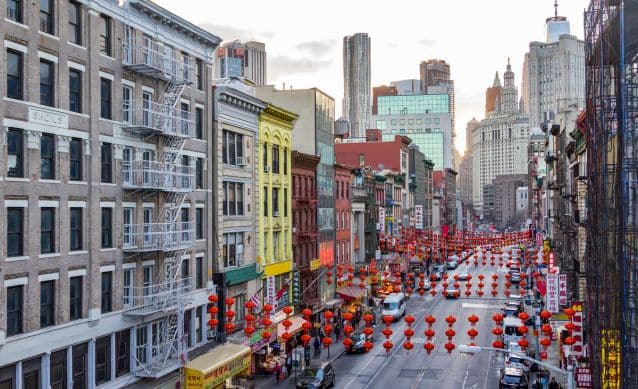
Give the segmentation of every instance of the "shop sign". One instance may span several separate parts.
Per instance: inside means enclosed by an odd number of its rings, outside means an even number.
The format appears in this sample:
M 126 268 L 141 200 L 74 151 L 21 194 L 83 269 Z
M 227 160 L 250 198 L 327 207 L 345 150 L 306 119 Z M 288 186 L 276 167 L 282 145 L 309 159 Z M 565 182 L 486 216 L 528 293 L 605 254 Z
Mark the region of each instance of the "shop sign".
M 559 293 L 558 278 L 558 274 L 549 273 L 546 277 L 546 302 L 547 310 L 553 313 L 558 313 L 560 309 L 559 308 Z
M 587 368 L 580 367 L 575 369 L 575 377 L 577 385 L 580 388 L 592 388 L 591 369 Z
M 559 302 L 559 306 L 563 306 L 567 305 L 567 281 L 566 274 L 559 274 L 558 277 Z
M 385 233 L 385 208 L 381 207 L 379 207 L 379 224 L 380 228 L 379 229 L 381 233 Z
M 572 335 L 576 341 L 572 347 L 572 355 L 579 357 L 583 356 L 584 352 L 583 331 L 583 306 L 582 302 L 572 302 L 572 308 L 575 312 L 572 318 L 572 321 L 576 328 L 572 331 Z
M 250 368 L 251 364 L 251 353 L 244 353 L 244 354 L 234 358 L 211 370 L 204 374 L 198 370 L 187 368 L 185 369 L 186 385 L 186 389 L 212 388 L 216 387 L 222 383 L 228 378 L 237 374 Z
M 603 368 L 602 376 L 607 378 L 602 383 L 602 389 L 616 389 L 620 388 L 621 366 L 621 354 L 619 330 L 608 330 L 602 329 L 601 346 L 601 364 Z
M 295 305 L 299 305 L 300 303 L 301 292 L 300 285 L 300 273 L 298 270 L 294 270 L 293 273 L 292 287 L 293 291 L 293 304 Z
M 421 205 L 415 205 L 415 228 L 421 230 L 419 229 L 423 229 L 423 206 Z
M 277 325 L 273 324 L 265 329 L 260 329 L 251 335 L 250 340 L 250 347 L 252 352 L 256 352 L 265 346 L 270 343 L 271 339 L 276 339 L 278 335 L 277 332 Z M 267 339 L 263 339 L 260 335 L 266 330 L 271 333 L 271 337 Z
M 274 307 L 275 305 L 275 292 L 276 294 L 275 287 L 276 289 L 275 281 L 275 277 L 273 276 L 268 276 L 266 280 L 267 280 L 266 285 L 266 302 Z
M 320 259 L 314 259 L 310 261 L 310 271 L 314 271 L 320 268 L 321 267 L 321 263 Z

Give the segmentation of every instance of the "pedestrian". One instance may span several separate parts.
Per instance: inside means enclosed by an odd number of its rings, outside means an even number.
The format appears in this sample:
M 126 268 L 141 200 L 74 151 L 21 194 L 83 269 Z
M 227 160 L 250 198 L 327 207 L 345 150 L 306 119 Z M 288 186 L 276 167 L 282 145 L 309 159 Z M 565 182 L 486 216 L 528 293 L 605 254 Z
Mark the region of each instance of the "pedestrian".
M 273 370 L 274 375 L 275 373 L 277 385 L 279 384 L 281 377 L 282 369 L 278 361 L 274 367 Z
M 340 324 L 338 323 L 337 322 L 334 328 L 334 332 L 336 337 L 337 342 L 338 341 L 341 339 L 340 334 Z
M 559 389 L 559 385 L 554 377 L 553 376 L 549 385 L 549 389 Z
M 305 366 L 308 366 L 310 363 L 310 348 L 311 347 L 308 346 L 304 347 L 304 358 Z
M 286 361 L 286 372 L 289 377 L 292 371 L 292 354 L 289 353 L 287 356 Z
M 320 348 L 321 344 L 318 336 L 314 340 L 313 347 L 314 345 L 314 355 L 316 356 L 320 355 Z

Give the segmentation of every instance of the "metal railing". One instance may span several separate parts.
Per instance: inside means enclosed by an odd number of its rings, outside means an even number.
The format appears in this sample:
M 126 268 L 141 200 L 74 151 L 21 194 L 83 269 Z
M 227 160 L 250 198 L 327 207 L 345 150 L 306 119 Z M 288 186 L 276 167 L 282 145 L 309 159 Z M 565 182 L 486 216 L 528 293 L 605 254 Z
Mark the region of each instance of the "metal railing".
M 123 44 L 123 66 L 142 74 L 158 78 L 166 81 L 172 79 L 188 83 L 193 81 L 195 77 L 195 63 L 194 58 L 190 57 L 176 58 L 175 54 L 172 50 L 168 51 L 160 48 L 156 42 L 148 42 L 147 44 L 137 45 L 125 40 Z
M 124 238 L 123 250 L 135 252 L 158 251 L 171 251 L 189 248 L 193 246 L 195 239 L 195 230 L 193 222 L 177 222 L 173 223 L 157 223 L 127 224 L 123 224 Z
M 138 287 L 130 286 L 124 287 L 123 301 L 125 312 L 130 315 L 148 315 L 159 311 L 163 311 L 173 309 L 178 303 L 180 304 L 187 300 L 187 295 L 191 293 L 193 289 L 193 279 L 189 277 L 167 282 L 161 284 Z
M 154 132 L 169 136 L 174 136 L 184 138 L 192 138 L 194 134 L 195 124 L 195 116 L 193 113 L 161 104 L 145 100 L 123 100 L 123 128 L 133 131 Z
M 122 164 L 123 187 L 126 189 L 149 189 L 176 192 L 192 192 L 194 189 L 194 183 L 195 177 L 194 172 L 194 168 L 186 165 L 172 164 L 154 161 L 127 161 Z

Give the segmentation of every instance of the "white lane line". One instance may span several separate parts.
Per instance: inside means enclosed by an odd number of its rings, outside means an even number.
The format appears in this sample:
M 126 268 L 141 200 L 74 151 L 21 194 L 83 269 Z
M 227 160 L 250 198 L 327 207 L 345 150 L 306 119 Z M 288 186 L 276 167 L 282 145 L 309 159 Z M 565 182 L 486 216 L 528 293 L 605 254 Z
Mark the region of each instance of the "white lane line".
M 479 303 L 463 303 L 461 308 L 467 308 L 486 309 L 500 309 L 501 307 L 500 305 L 496 305 Z

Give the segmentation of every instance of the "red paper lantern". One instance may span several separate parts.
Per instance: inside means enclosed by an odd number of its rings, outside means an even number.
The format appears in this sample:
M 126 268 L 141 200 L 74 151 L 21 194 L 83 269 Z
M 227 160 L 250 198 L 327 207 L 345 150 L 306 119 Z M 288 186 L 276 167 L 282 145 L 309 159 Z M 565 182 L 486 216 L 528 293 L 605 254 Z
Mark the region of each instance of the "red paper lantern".
M 305 348 L 306 345 L 307 346 L 312 338 L 311 336 L 307 334 L 303 334 L 301 337 L 301 340 Z
M 263 331 L 261 334 L 262 339 L 270 339 L 272 335 L 269 331 Z
M 424 332 L 425 335 L 428 339 L 429 340 L 435 336 L 435 331 L 433 329 L 429 328 Z
M 451 327 L 456 321 L 456 318 L 452 315 L 450 315 L 445 318 L 446 323 Z
M 214 294 L 212 294 L 208 296 L 208 298 L 209 302 L 214 303 L 218 302 L 218 296 Z
M 273 306 L 270 304 L 264 304 L 263 311 L 267 313 L 268 312 L 272 311 L 273 310 Z
M 410 341 L 406 341 L 403 345 L 404 349 L 408 350 L 408 351 L 413 349 L 414 345 Z
M 496 336 L 499 336 L 503 334 L 503 329 L 500 327 L 495 327 L 492 329 L 492 333 Z
M 433 351 L 435 347 L 434 344 L 430 343 L 431 342 L 427 342 L 424 344 L 424 348 L 429 356 L 432 351 Z
M 492 343 L 492 347 L 501 349 L 504 348 L 504 343 L 500 340 L 496 340 Z
M 270 318 L 266 317 L 264 318 L 263 318 L 261 322 L 264 327 L 268 327 L 272 325 L 272 322 Z
M 393 316 L 389 315 L 384 315 L 382 318 L 383 322 L 387 325 L 389 326 L 393 321 L 394 320 Z
M 214 318 L 209 320 L 208 319 L 208 323 L 209 327 L 214 328 L 215 326 L 216 328 L 219 323 L 217 319 Z
M 552 328 L 549 324 L 545 324 L 541 326 L 541 331 L 546 334 L 551 334 L 552 330 Z
M 404 335 L 409 338 L 413 336 L 414 336 L 415 331 L 411 328 L 408 328 L 404 330 Z
M 332 343 L 332 339 L 329 337 L 324 337 L 323 339 L 322 337 L 322 342 L 325 348 L 328 348 L 331 343 Z
M 568 336 L 570 337 L 565 338 L 564 343 L 569 346 L 571 346 L 576 343 L 576 339 L 574 337 Z
M 504 316 L 503 314 L 497 314 L 499 313 L 492 315 L 492 319 L 495 323 L 499 324 L 503 322 Z
M 281 336 L 282 339 L 286 342 L 293 336 L 288 332 L 286 332 L 288 331 L 284 332 Z
M 245 308 L 249 310 L 250 311 L 256 307 L 255 303 L 252 301 L 250 300 L 245 303 Z
M 413 324 L 414 323 L 416 319 L 411 315 L 407 315 L 404 320 L 409 325 Z
M 390 352 L 390 351 L 393 347 L 393 343 L 391 341 L 387 340 L 387 341 L 383 343 L 383 347 L 385 348 L 386 352 Z
M 289 306 L 285 306 L 283 309 L 283 311 L 286 315 L 290 315 L 293 311 L 293 308 Z
M 522 348 L 524 349 L 528 347 L 529 346 L 529 342 L 524 338 L 518 340 L 518 345 Z
M 370 323 L 372 322 L 374 318 L 373 315 L 369 314 L 365 314 L 364 316 L 363 314 L 363 319 L 366 323 Z
M 235 300 L 234 299 L 229 297 L 225 299 L 225 304 L 229 306 L 233 305 L 235 302 Z
M 447 339 L 450 340 L 455 336 L 456 332 L 452 328 L 449 328 L 445 331 L 445 335 L 449 338 Z
M 518 332 L 523 335 L 527 334 L 529 330 L 527 326 L 523 325 L 522 325 L 517 328 Z
M 228 310 L 229 311 L 226 311 L 225 315 L 230 321 L 235 316 L 235 312 L 232 310 Z
M 374 333 L 374 330 L 370 327 L 365 327 L 362 332 L 367 336 L 369 337 L 370 336 Z
M 547 352 L 543 351 L 539 353 L 539 354 L 541 360 L 546 360 L 548 355 Z
M 564 308 L 564 313 L 569 317 L 571 318 L 575 313 L 575 310 L 571 308 L 566 308 L 565 310 Z
M 343 344 L 347 351 L 348 351 L 353 344 L 354 343 L 351 338 L 347 337 L 343 340 Z
M 576 330 L 577 326 L 572 322 L 569 322 L 565 324 L 565 329 L 566 329 L 571 332 L 575 330 Z
M 549 347 L 551 344 L 551 340 L 548 338 L 543 338 L 540 340 L 540 344 L 545 348 Z
M 218 313 L 219 311 L 218 307 L 214 306 L 210 306 L 212 307 L 208 308 L 208 313 L 212 314 L 214 315 Z
M 388 338 L 393 334 L 393 330 L 388 327 L 387 327 L 382 330 L 382 334 L 387 338 Z
M 545 320 L 547 320 L 551 318 L 552 317 L 552 313 L 546 310 L 544 310 L 540 312 L 540 317 Z
M 530 315 L 525 312 L 522 312 L 518 314 L 519 319 L 523 321 L 524 322 L 528 320 Z
M 368 341 L 365 341 L 363 346 L 365 351 L 365 352 L 369 352 L 373 347 L 373 343 L 371 341 L 367 340 Z
M 447 342 L 444 347 L 448 352 L 448 354 L 452 354 L 451 353 L 454 349 L 455 348 L 455 344 L 451 342 Z
M 478 335 L 478 331 L 474 328 L 470 328 L 467 332 L 468 336 L 472 339 L 473 339 Z

